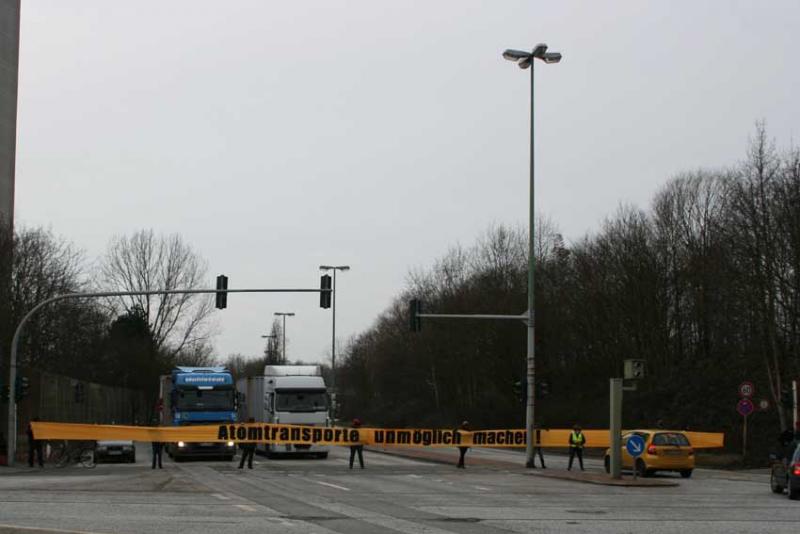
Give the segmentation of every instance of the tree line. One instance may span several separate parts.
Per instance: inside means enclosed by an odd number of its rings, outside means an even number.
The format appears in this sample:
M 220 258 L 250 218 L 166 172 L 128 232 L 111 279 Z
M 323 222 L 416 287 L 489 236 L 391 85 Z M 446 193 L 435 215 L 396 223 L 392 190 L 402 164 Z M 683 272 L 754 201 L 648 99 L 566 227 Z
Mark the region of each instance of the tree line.
M 608 378 L 621 376 L 623 359 L 640 358 L 647 360 L 647 378 L 625 398 L 625 426 L 652 426 L 659 420 L 667 427 L 722 430 L 732 448 L 739 444 L 742 418 L 735 411 L 738 383 L 750 379 L 756 386 L 756 402 L 765 398 L 770 407 L 749 417 L 751 432 L 766 442 L 793 424 L 786 399 L 792 379 L 800 376 L 800 151 L 795 146 L 780 151 L 759 122 L 742 162 L 724 169 L 687 172 L 670 180 L 656 193 L 648 210 L 625 204 L 603 222 L 601 229 L 568 245 L 553 222 L 540 217 L 535 228 L 535 306 L 537 379 L 545 396 L 537 400 L 541 426 L 563 427 L 576 422 L 604 429 L 608 423 Z M 338 371 L 344 415 L 392 426 L 449 425 L 467 418 L 479 427 L 519 427 L 524 424 L 524 408 L 513 384 L 525 378 L 526 331 L 522 322 L 477 320 L 443 321 L 424 319 L 422 332 L 412 333 L 408 325 L 408 300 L 421 297 L 428 312 L 521 314 L 526 310 L 528 230 L 495 224 L 471 247 L 454 246 L 428 269 L 411 271 L 405 288 L 369 329 L 351 339 Z
M 213 306 L 210 295 L 152 295 L 98 299 L 71 299 L 58 301 L 44 307 L 31 317 L 20 340 L 17 365 L 87 381 L 148 391 L 155 397 L 159 375 L 168 372 L 175 364 L 202 365 L 214 362 L 210 338 L 214 332 L 210 317 Z M 93 291 L 137 291 L 157 289 L 202 288 L 208 286 L 206 262 L 179 235 L 161 236 L 149 229 L 112 239 L 105 254 L 91 264 L 83 251 L 47 229 L 22 227 L 0 231 L 3 297 L 0 301 L 0 341 L 2 348 L 2 383 L 7 385 L 9 348 L 14 330 L 24 316 L 38 303 L 60 294 Z

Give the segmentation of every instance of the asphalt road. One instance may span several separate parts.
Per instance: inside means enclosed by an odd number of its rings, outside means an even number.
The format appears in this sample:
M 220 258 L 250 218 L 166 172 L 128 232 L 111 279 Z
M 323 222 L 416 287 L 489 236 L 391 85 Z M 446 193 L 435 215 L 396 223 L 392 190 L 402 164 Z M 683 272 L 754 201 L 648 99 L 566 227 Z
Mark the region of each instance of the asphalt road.
M 678 532 L 731 533 L 789 532 L 800 530 L 800 504 L 769 492 L 766 474 L 699 470 L 688 481 L 676 477 L 678 486 L 638 488 L 601 486 L 540 476 L 541 471 L 512 466 L 469 465 L 470 459 L 522 460 L 516 451 L 471 450 L 465 471 L 450 465 L 367 452 L 365 470 L 347 468 L 347 449 L 333 449 L 328 460 L 297 459 L 272 461 L 257 456 L 255 470 L 237 470 L 237 462 L 196 462 L 174 463 L 166 458 L 164 470 L 150 470 L 148 444 L 139 444 L 137 464 L 102 464 L 93 470 L 79 467 L 34 469 L 0 468 L 0 532 L 34 532 L 207 533 L 361 533 L 394 532 L 412 534 L 557 532 L 674 533 Z M 549 455 L 548 472 L 566 467 L 564 457 Z M 599 462 L 589 461 L 588 470 L 600 470 Z

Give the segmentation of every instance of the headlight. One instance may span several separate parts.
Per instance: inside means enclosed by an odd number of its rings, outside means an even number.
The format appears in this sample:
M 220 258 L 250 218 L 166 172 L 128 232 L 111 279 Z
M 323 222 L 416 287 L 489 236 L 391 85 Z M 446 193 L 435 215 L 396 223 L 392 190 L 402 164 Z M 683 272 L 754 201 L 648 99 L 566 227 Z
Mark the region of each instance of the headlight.
M 185 443 L 183 441 L 179 441 L 177 444 L 178 447 L 181 448 L 185 447 Z
M 227 444 L 228 447 L 234 447 L 234 445 L 235 445 L 233 441 L 228 441 Z

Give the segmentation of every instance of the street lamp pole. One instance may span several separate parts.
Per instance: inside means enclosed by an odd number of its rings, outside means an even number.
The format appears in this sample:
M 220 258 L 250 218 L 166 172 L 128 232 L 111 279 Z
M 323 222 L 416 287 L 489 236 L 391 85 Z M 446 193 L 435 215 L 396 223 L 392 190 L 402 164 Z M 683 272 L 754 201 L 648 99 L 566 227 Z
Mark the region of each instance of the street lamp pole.
M 336 350 L 335 344 L 336 336 L 336 275 L 337 271 L 349 271 L 351 266 L 345 265 L 336 266 L 326 265 L 320 265 L 319 269 L 326 272 L 333 270 L 332 291 L 332 336 L 331 359 L 331 384 L 333 411 L 333 416 L 335 420 L 337 404 L 336 403 L 336 356 L 335 358 Z
M 282 326 L 283 334 L 283 364 L 287 364 L 286 349 L 286 317 L 288 316 L 292 317 L 296 314 L 293 312 L 277 312 L 273 315 L 283 317 L 283 328 Z
M 528 262 L 528 295 L 527 362 L 526 449 L 526 467 L 531 468 L 535 467 L 534 461 L 535 419 L 535 306 L 534 290 L 535 270 L 535 251 L 534 178 L 535 174 L 534 159 L 534 70 L 533 65 L 534 59 L 539 59 L 549 64 L 560 62 L 562 55 L 556 52 L 547 52 L 547 44 L 539 44 L 530 52 L 508 49 L 502 54 L 505 59 L 516 62 L 521 69 L 531 69 L 530 95 L 530 186 Z

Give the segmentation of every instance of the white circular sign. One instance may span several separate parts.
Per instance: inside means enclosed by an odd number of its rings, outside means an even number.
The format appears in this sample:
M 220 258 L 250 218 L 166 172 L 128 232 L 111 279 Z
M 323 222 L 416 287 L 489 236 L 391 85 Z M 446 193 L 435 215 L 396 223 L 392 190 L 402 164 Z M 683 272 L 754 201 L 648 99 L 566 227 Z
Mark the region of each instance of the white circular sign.
M 739 395 L 744 398 L 750 398 L 754 395 L 755 391 L 754 386 L 752 382 L 747 381 L 740 384 L 739 389 Z
M 763 411 L 765 411 L 769 409 L 770 404 L 768 400 L 766 399 L 761 399 L 759 402 L 759 408 Z

